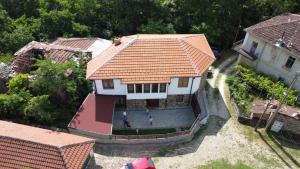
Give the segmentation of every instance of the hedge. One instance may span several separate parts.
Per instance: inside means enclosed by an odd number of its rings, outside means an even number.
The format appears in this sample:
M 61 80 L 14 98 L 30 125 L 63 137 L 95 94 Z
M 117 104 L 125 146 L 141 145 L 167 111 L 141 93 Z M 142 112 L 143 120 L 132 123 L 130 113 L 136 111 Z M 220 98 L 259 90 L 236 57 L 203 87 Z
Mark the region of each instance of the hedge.
M 252 88 L 254 90 L 251 90 L 254 94 L 261 97 L 262 96 L 267 96 L 277 100 L 282 100 L 284 96 L 284 92 L 288 89 L 287 85 L 280 81 L 278 81 L 271 77 L 257 72 L 253 69 L 242 65 L 238 65 L 235 67 L 236 73 L 236 75 L 240 81 L 246 84 Z M 295 106 L 299 107 L 299 103 L 297 101 L 297 91 L 298 90 L 292 89 L 287 98 L 285 101 L 285 103 L 291 106 Z M 257 92 L 254 91 L 260 91 L 260 95 L 259 96 Z

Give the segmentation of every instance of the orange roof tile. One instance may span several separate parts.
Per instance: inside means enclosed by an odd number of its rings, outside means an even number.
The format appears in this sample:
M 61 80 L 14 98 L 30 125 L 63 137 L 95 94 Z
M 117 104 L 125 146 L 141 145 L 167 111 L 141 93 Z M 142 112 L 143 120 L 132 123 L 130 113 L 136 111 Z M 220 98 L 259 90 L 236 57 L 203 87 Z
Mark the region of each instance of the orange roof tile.
M 129 83 L 169 83 L 171 77 L 192 77 L 201 76 L 215 60 L 214 56 L 204 35 L 200 34 L 154 35 L 142 34 L 144 35 L 135 35 L 123 37 L 121 39 L 121 44 L 116 46 L 113 44 L 107 49 L 88 63 L 87 70 L 87 78 L 91 80 L 102 79 L 121 79 L 122 83 L 128 84 Z
M 42 129 L 19 124 L 4 121 L 0 121 L 0 168 L 22 168 L 26 167 L 33 168 L 40 168 L 73 169 L 82 168 L 83 165 L 86 159 L 93 148 L 94 144 L 94 140 L 90 139 L 65 133 Z

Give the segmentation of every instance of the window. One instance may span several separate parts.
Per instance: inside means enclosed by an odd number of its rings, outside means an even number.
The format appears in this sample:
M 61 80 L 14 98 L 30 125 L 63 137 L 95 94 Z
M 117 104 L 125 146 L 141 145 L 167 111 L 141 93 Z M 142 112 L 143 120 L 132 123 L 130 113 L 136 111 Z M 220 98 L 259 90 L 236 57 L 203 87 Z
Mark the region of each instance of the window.
M 144 84 L 144 93 L 150 93 L 150 84 Z
M 176 102 L 180 103 L 183 102 L 184 95 L 176 95 Z
M 290 67 L 291 69 L 296 59 L 295 58 L 290 56 L 287 61 L 285 65 L 285 67 L 290 69 Z
M 183 78 L 179 78 L 178 83 L 178 87 L 188 87 L 189 79 L 190 78 L 185 77 Z
M 166 91 L 166 84 L 160 84 L 160 91 L 161 93 L 165 93 Z
M 129 84 L 128 83 L 127 88 L 128 93 L 134 93 L 134 85 L 133 84 Z
M 152 84 L 152 93 L 158 93 L 158 84 Z
M 114 89 L 114 86 L 113 79 L 104 79 L 106 80 L 102 80 L 103 89 Z
M 142 84 L 135 84 L 135 87 L 136 93 L 142 93 Z
M 255 52 L 257 48 L 258 44 L 257 42 L 253 41 L 252 44 L 250 51 L 251 56 L 252 55 L 255 55 Z

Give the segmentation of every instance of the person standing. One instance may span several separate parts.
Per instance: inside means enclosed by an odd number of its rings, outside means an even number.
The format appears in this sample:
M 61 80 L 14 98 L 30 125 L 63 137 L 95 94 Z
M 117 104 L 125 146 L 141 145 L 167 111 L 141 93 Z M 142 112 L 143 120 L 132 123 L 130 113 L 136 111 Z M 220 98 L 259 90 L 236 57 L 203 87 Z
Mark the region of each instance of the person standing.
M 123 114 L 123 119 L 125 119 L 127 121 L 128 120 L 126 111 L 124 111 Z
M 151 115 L 150 114 L 149 119 L 149 120 L 151 127 L 153 123 L 153 119 Z

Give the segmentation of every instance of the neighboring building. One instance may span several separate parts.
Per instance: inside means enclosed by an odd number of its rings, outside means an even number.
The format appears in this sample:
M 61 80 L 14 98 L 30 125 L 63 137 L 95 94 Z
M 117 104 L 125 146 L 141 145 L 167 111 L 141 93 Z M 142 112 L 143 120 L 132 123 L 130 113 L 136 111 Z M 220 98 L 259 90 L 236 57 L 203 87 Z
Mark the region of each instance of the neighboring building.
M 238 46 L 235 46 L 235 50 L 240 53 L 240 62 L 245 63 L 256 68 L 259 71 L 266 74 L 271 75 L 278 79 L 290 84 L 295 75 L 295 72 L 300 70 L 300 15 L 287 13 L 272 18 L 263 22 L 257 24 L 245 29 L 246 35 L 242 45 Z M 295 88 L 300 89 L 300 81 L 296 81 Z
M 33 58 L 37 58 L 41 55 L 46 58 L 50 58 L 57 63 L 62 63 L 66 61 L 71 59 L 76 61 L 79 55 L 83 55 L 87 58 L 88 62 L 91 58 L 96 56 L 110 46 L 111 42 L 107 40 L 98 38 L 58 38 L 57 40 L 51 43 L 46 43 L 33 41 L 17 51 L 14 55 L 15 57 L 13 64 L 13 67 L 16 72 L 21 73 L 30 72 L 31 66 L 34 62 Z
M 197 101 L 193 101 L 193 96 L 197 96 L 203 88 L 206 81 L 206 74 L 209 67 L 215 60 L 214 55 L 204 35 L 202 34 L 185 34 L 163 35 L 139 34 L 137 35 L 127 36 L 114 40 L 113 44 L 87 64 L 87 79 L 92 80 L 94 85 L 94 94 L 90 94 L 85 100 L 80 108 L 68 126 L 70 130 L 77 134 L 80 131 L 86 131 L 90 133 L 108 135 L 112 134 L 112 117 L 115 109 L 132 110 L 144 110 L 147 108 L 171 108 L 192 106 L 196 116 L 201 112 Z
M 60 132 L 43 129 L 0 120 L 0 168 L 10 169 L 11 168 L 18 168 L 22 169 L 26 168 L 55 169 L 79 169 L 94 168 L 93 148 L 95 140 L 83 137 Z
M 87 68 L 87 79 L 93 80 L 96 94 L 118 96 L 117 104 L 121 107 L 132 108 L 159 107 L 182 106 L 186 106 L 192 98 L 190 96 L 202 88 L 206 78 L 206 73 L 210 65 L 214 62 L 215 58 L 213 53 L 204 35 L 200 34 L 192 35 L 142 35 L 137 35 L 127 36 L 115 41 L 109 48 L 88 63 Z
M 289 132 L 300 135 L 300 109 L 295 107 L 284 105 L 283 105 L 278 114 L 276 117 L 277 124 L 281 124 L 280 129 L 281 130 L 289 131 Z M 262 100 L 256 99 L 253 103 L 250 111 L 251 113 L 251 118 L 258 119 L 259 119 L 266 108 L 266 102 Z M 269 106 L 265 114 L 262 118 L 266 122 L 269 118 L 270 114 L 275 112 L 279 103 L 277 100 L 273 105 Z

